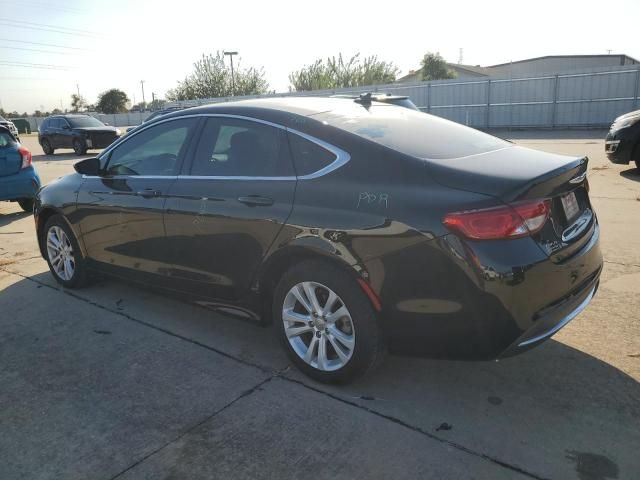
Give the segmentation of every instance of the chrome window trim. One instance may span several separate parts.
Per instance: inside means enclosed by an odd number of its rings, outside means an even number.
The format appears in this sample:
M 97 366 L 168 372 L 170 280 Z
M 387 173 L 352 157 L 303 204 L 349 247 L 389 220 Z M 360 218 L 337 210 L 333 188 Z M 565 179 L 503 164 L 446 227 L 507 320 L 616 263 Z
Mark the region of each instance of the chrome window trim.
M 82 179 L 91 178 L 98 178 L 107 180 L 128 179 L 177 179 L 179 175 L 171 175 L 167 176 L 157 175 L 119 175 L 107 176 L 109 175 L 101 176 L 94 176 L 82 174 Z
M 186 118 L 217 117 L 230 118 L 254 122 L 271 126 L 299 136 L 314 143 L 335 155 L 336 159 L 330 164 L 315 172 L 309 174 L 297 176 L 283 176 L 275 177 L 253 176 L 200 176 L 184 175 L 172 176 L 171 178 L 206 180 L 204 179 L 221 180 L 274 180 L 279 181 L 302 180 L 312 180 L 323 176 L 345 165 L 351 158 L 349 153 L 327 142 L 297 130 L 265 120 L 241 115 L 227 114 L 198 113 L 198 114 L 183 115 L 155 121 L 144 127 L 131 132 L 131 134 L 123 136 L 111 145 L 97 156 L 101 161 L 104 156 L 109 155 L 113 149 L 117 148 L 122 142 L 144 131 L 149 128 L 163 123 Z M 123 176 L 126 178 L 169 178 L 160 176 Z M 83 178 L 96 178 L 94 177 L 85 177 L 83 174 Z M 121 177 L 107 177 L 110 178 L 123 178 Z

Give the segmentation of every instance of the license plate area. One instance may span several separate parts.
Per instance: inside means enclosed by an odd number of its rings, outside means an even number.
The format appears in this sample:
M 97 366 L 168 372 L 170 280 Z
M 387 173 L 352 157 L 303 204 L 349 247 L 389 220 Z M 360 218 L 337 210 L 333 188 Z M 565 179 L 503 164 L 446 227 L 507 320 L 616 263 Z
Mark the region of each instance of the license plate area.
M 570 192 L 560 198 L 567 221 L 570 223 L 577 217 L 580 212 L 580 208 L 574 192 Z

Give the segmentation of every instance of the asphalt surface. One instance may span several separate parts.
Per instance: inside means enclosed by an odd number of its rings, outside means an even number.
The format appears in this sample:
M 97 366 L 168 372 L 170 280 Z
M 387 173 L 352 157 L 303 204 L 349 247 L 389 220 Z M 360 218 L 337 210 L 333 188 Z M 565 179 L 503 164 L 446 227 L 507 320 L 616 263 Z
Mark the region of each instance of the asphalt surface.
M 500 132 L 522 145 L 559 153 L 589 155 L 591 196 L 602 227 L 601 243 L 606 262 L 600 289 L 591 306 L 545 344 L 526 354 L 496 363 L 440 361 L 390 357 L 378 372 L 348 387 L 329 387 L 312 382 L 292 368 L 269 329 L 215 313 L 179 299 L 106 279 L 77 292 L 64 290 L 55 283 L 37 249 L 32 218 L 13 203 L 0 203 L 0 479 L 320 478 L 469 479 L 570 479 L 589 480 L 640 479 L 640 246 L 640 174 L 631 166 L 613 166 L 604 158 L 603 132 Z M 45 157 L 33 136 L 22 140 L 34 153 L 35 163 L 45 183 L 70 171 L 77 158 L 69 151 Z

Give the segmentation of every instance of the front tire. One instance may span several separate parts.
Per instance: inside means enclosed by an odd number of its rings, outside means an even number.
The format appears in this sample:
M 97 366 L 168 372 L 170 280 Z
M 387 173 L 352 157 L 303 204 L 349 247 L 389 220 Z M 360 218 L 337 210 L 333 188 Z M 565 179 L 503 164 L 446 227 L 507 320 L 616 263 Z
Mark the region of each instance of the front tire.
M 342 270 L 324 262 L 314 260 L 301 263 L 286 272 L 276 287 L 273 306 L 273 316 L 276 332 L 293 363 L 304 373 L 315 380 L 326 383 L 347 383 L 373 369 L 381 360 L 384 350 L 382 334 L 376 313 L 369 300 L 359 287 L 356 280 Z
M 44 236 L 43 240 L 45 247 L 46 259 L 52 274 L 58 283 L 67 288 L 79 288 L 87 284 L 87 272 L 85 263 L 77 241 L 71 229 L 61 215 L 53 215 L 46 223 L 43 234 Z
M 41 146 L 45 155 L 53 155 L 54 153 L 54 149 L 53 149 L 49 140 L 45 138 L 46 139 L 42 139 L 41 144 Z
M 24 199 L 19 199 L 18 202 L 23 211 L 28 212 L 33 212 L 34 203 L 34 199 L 30 198 L 26 198 Z
M 87 150 L 87 147 L 86 142 L 77 138 L 73 140 L 73 148 L 76 155 L 80 156 L 86 154 Z

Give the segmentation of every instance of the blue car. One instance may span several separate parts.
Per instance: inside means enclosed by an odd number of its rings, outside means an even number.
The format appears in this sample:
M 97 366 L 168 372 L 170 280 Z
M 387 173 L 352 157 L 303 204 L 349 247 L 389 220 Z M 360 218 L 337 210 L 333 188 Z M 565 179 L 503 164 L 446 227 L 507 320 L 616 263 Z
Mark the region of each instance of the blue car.
M 41 185 L 40 179 L 32 163 L 32 155 L 30 151 L 20 144 L 10 130 L 0 125 L 0 200 L 17 201 L 24 211 L 33 211 L 34 198 Z

